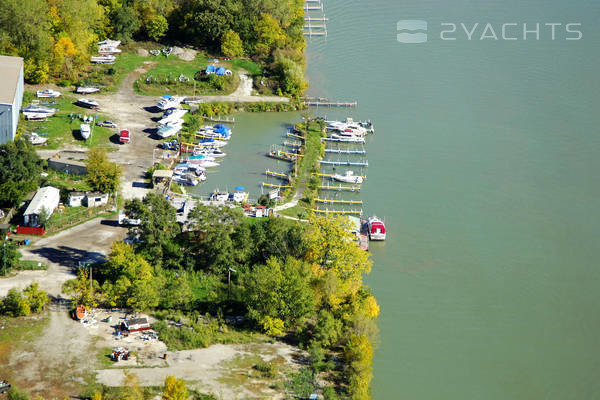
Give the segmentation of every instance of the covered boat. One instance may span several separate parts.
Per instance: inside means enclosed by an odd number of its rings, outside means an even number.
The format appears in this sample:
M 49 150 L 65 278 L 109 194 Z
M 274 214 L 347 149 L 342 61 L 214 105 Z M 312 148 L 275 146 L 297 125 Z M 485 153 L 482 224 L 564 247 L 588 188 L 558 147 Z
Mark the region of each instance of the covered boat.
M 61 97 L 61 92 L 50 89 L 47 89 L 43 90 L 38 90 L 35 95 L 39 98 L 52 98 Z
M 368 218 L 367 223 L 369 239 L 373 241 L 382 241 L 386 240 L 386 230 L 384 222 L 375 216 Z
M 349 170 L 350 171 L 347 171 L 343 174 L 335 174 L 334 173 L 333 178 L 337 181 L 348 183 L 352 183 L 359 184 L 363 183 L 363 177 L 358 175 L 354 175 L 354 172 Z

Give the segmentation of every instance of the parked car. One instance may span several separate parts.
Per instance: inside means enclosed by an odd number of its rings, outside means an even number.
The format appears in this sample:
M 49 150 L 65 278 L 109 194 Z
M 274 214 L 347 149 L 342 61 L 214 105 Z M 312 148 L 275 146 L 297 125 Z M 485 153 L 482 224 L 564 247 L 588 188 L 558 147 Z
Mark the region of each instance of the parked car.
M 97 123 L 98 126 L 113 128 L 117 128 L 117 124 L 115 122 L 107 120 L 100 122 Z

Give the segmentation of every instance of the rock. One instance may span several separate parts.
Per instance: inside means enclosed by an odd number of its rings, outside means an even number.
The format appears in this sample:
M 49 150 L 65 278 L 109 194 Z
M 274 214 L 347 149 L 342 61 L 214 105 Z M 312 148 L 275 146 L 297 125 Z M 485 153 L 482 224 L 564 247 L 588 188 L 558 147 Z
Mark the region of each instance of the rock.
M 141 48 L 137 50 L 137 55 L 143 57 L 147 57 L 149 56 L 149 52 L 146 50 Z
M 192 61 L 196 58 L 197 51 L 192 49 L 186 49 L 179 47 L 173 47 L 172 55 L 176 56 L 185 61 Z

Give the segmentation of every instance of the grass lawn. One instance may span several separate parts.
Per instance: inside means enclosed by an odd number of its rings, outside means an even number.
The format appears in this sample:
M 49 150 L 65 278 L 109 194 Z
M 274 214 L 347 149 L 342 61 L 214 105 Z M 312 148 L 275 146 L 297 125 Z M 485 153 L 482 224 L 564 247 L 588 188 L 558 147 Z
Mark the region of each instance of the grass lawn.
M 98 116 L 98 122 L 108 118 L 108 117 L 96 111 L 82 108 L 74 104 L 76 100 L 75 96 L 68 95 L 64 95 L 59 99 L 57 99 L 57 105 L 48 105 L 48 107 L 57 108 L 60 110 L 53 116 L 44 121 L 27 121 L 21 115 L 18 129 L 25 133 L 34 132 L 49 138 L 48 142 L 44 146 L 40 146 L 41 149 L 57 149 L 67 144 L 76 144 L 87 147 L 94 147 L 98 145 L 104 146 L 110 149 L 110 137 L 116 133 L 109 128 L 94 126 L 91 137 L 86 141 L 82 139 L 79 131 L 80 125 L 83 121 L 79 118 L 87 115 Z M 24 104 L 28 104 L 33 97 L 30 92 L 24 100 Z
M 261 65 L 250 60 L 237 58 L 235 58 L 230 61 L 232 68 L 245 70 L 252 75 L 262 75 L 263 69 Z
M 19 265 L 14 269 L 19 270 L 47 270 L 48 268 L 47 264 L 41 262 L 29 260 L 21 260 L 20 262 L 19 260 Z
M 86 180 L 84 176 L 73 175 L 69 175 L 64 173 L 48 169 L 46 172 L 48 175 L 44 181 L 43 186 L 52 186 L 62 190 L 68 191 L 72 190 L 81 191 L 92 191 L 92 188 Z

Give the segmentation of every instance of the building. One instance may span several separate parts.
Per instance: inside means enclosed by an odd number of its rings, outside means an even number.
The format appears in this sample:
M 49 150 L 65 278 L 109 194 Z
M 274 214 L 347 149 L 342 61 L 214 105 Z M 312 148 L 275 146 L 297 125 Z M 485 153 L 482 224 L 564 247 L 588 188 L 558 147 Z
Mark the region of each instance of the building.
M 28 206 L 23 216 L 24 226 L 37 227 L 44 224 L 40 221 L 39 217 L 44 213 L 46 218 L 50 217 L 59 204 L 60 198 L 60 190 L 51 186 L 47 186 L 39 189 Z
M 4 144 L 15 139 L 20 111 L 21 110 L 24 90 L 24 78 L 23 59 L 19 57 L 0 56 L 0 144 Z
M 48 159 L 48 167 L 53 170 L 69 174 L 82 175 L 87 175 L 87 169 L 86 163 L 87 159 L 87 152 L 83 151 L 69 150 L 64 150 L 57 153 L 52 157 Z
M 67 203 L 70 207 L 79 207 L 81 206 L 94 207 L 108 204 L 109 195 L 107 193 L 93 192 L 89 192 L 73 191 L 68 194 Z

